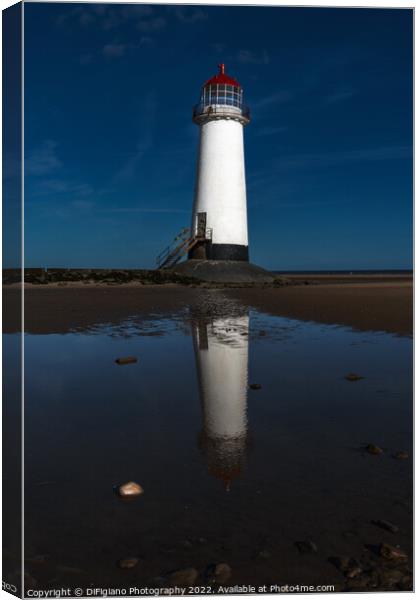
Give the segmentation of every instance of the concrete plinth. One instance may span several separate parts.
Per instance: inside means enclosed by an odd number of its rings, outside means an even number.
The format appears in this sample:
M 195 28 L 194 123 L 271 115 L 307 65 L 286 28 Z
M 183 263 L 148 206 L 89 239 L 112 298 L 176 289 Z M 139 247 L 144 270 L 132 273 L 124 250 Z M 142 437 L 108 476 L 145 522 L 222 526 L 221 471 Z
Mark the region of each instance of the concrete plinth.
M 188 260 L 173 267 L 172 271 L 183 275 L 196 277 L 204 281 L 226 283 L 272 283 L 275 278 L 271 273 L 260 267 L 244 261 L 229 261 L 207 260 Z

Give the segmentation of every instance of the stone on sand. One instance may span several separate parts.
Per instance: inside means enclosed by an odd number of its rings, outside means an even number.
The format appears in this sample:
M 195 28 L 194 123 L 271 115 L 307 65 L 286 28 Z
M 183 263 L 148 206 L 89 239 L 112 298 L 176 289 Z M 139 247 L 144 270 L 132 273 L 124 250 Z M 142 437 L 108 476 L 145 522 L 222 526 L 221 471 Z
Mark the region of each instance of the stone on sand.
M 119 495 L 123 497 L 133 497 L 138 496 L 144 493 L 144 491 L 142 487 L 137 483 L 132 481 L 126 483 L 119 486 L 118 491 Z
M 127 356 L 129 357 L 124 357 L 118 358 L 114 361 L 119 365 L 125 365 L 130 364 L 137 363 L 137 358 L 132 356 Z
M 195 583 L 199 575 L 198 571 L 194 568 L 188 568 L 176 571 L 171 574 L 169 581 L 170 586 L 174 587 L 178 586 L 182 587 L 189 586 L 193 586 Z
M 133 568 L 137 565 L 139 561 L 138 558 L 134 557 L 130 557 L 119 560 L 118 565 L 120 568 L 125 569 L 129 569 Z
M 403 550 L 398 547 L 391 546 L 391 545 L 386 543 L 382 543 L 380 547 L 380 555 L 384 558 L 388 560 L 400 561 L 407 560 L 407 554 Z
M 375 445 L 376 444 L 368 444 L 365 449 L 370 454 L 375 455 L 379 455 L 383 453 L 383 451 L 380 447 Z

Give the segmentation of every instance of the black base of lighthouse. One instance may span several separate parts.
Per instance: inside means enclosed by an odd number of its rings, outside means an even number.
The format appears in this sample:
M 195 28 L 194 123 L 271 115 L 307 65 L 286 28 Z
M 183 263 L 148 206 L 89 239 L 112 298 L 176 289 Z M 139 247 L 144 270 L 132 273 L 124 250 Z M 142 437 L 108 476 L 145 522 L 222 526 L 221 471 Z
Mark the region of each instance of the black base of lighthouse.
M 199 243 L 189 252 L 188 257 L 189 259 L 198 260 L 208 260 L 231 261 L 249 261 L 249 253 L 248 246 L 233 244 L 214 244 L 208 241 Z

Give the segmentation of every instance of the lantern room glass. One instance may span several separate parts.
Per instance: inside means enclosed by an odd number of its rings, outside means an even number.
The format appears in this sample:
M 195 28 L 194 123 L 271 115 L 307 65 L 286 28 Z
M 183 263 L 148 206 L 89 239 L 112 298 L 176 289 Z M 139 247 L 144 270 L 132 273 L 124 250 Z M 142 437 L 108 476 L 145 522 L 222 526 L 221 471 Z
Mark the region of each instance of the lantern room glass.
M 241 109 L 243 104 L 243 90 L 236 86 L 221 84 L 214 85 L 209 85 L 203 88 L 201 96 L 201 103 L 204 107 L 214 105 L 227 105 L 236 107 Z

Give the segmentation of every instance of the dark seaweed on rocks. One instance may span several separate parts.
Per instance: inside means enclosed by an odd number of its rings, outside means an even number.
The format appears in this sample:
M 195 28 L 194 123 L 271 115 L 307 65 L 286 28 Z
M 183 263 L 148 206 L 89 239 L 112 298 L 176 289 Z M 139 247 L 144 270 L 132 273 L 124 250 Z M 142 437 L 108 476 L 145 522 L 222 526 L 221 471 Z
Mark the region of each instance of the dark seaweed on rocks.
M 200 279 L 193 277 L 179 274 L 171 271 L 134 269 L 125 270 L 97 269 L 25 269 L 25 283 L 29 283 L 37 285 L 50 283 L 73 282 L 86 282 L 103 283 L 111 285 L 115 285 L 136 282 L 143 284 L 160 284 L 173 283 L 185 285 L 195 285 L 200 284 Z M 14 283 L 18 281 L 16 273 L 5 273 L 3 279 L 3 283 Z
M 300 281 L 295 283 L 283 277 L 273 278 L 269 281 L 237 281 L 233 280 L 205 281 L 199 277 L 173 270 L 143 269 L 101 269 L 29 268 L 24 271 L 24 282 L 34 285 L 63 284 L 74 282 L 89 284 L 102 284 L 113 286 L 131 283 L 137 283 L 143 285 L 175 284 L 189 286 L 198 286 L 207 288 L 254 287 L 281 287 L 289 285 L 301 285 Z M 17 269 L 4 269 L 3 274 L 3 285 L 18 284 L 21 280 L 21 271 Z

